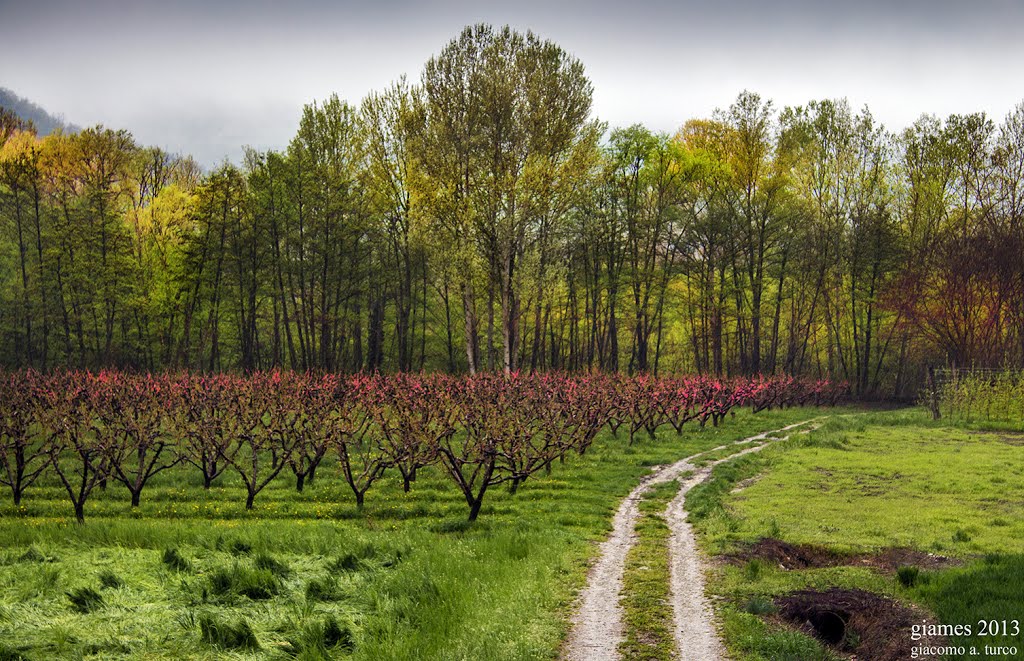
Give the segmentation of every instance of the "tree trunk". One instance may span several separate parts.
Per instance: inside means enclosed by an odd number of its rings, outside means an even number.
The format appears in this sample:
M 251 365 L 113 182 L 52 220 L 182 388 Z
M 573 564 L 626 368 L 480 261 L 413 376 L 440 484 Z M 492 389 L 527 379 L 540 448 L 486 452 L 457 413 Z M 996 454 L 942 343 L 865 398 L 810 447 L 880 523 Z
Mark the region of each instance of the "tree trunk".
M 478 343 L 477 338 L 477 325 L 473 289 L 471 283 L 464 283 L 462 286 L 465 327 L 464 331 L 465 339 L 465 348 L 469 373 L 474 375 L 478 370 L 477 356 L 478 354 L 477 347 Z
M 474 522 L 478 516 L 482 506 L 483 495 L 482 491 L 479 497 L 470 500 L 470 510 L 468 518 L 468 522 Z

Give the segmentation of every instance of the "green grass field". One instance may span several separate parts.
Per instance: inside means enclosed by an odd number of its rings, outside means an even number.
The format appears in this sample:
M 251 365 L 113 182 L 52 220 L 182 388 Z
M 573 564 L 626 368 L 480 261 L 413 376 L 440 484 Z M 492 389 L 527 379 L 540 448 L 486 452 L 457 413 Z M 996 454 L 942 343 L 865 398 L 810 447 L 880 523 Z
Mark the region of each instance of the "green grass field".
M 922 606 L 944 624 L 971 624 L 974 636 L 950 636 L 948 645 L 1012 645 L 1024 652 L 1024 635 L 979 637 L 979 620 L 1024 620 L 1024 436 L 986 423 L 984 428 L 931 421 L 925 411 L 913 410 L 851 415 L 834 418 L 810 436 L 781 442 L 763 452 L 717 467 L 713 481 L 692 491 L 687 500 L 706 550 L 721 559 L 710 588 L 724 600 L 721 608 L 728 645 L 738 659 L 831 658 L 831 653 L 815 641 L 762 617 L 773 612 L 772 599 L 798 589 L 857 588 L 889 596 L 902 603 Z M 724 560 L 766 536 L 794 544 L 810 544 L 840 553 L 868 555 L 895 546 L 957 559 L 961 566 L 908 569 L 904 583 L 892 572 L 840 561 L 837 566 L 788 570 L 754 558 L 747 563 Z M 967 658 L 1003 658 L 999 655 L 977 656 Z
M 479 522 L 466 525 L 467 504 L 437 471 L 423 470 L 410 493 L 402 493 L 401 480 L 390 476 L 370 491 L 361 512 L 333 464 L 322 466 L 313 485 L 300 495 L 283 475 L 259 495 L 253 512 L 244 511 L 245 492 L 235 476 L 226 475 L 205 493 L 198 473 L 182 467 L 157 476 L 143 494 L 141 507 L 131 510 L 127 491 L 115 483 L 89 500 L 84 525 L 76 524 L 62 487 L 50 480 L 32 488 L 16 510 L 7 496 L 0 514 L 0 658 L 189 658 L 532 659 L 556 657 L 567 629 L 572 600 L 585 581 L 587 567 L 617 505 L 650 467 L 786 424 L 820 415 L 818 409 L 794 409 L 783 412 L 741 413 L 716 428 L 689 427 L 681 437 L 666 428 L 655 442 L 643 438 L 633 447 L 603 432 L 584 457 L 572 456 L 549 475 L 532 476 L 513 496 L 500 487 L 489 490 Z

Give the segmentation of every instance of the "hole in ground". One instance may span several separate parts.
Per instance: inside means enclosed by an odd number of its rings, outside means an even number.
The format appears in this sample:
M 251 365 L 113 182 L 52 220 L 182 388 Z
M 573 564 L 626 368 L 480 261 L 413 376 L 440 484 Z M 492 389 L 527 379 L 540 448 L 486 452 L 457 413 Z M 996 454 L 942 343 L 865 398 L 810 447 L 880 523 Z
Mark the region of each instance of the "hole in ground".
M 911 650 L 910 627 L 914 624 L 934 622 L 926 613 L 908 607 L 880 595 L 857 589 L 832 588 L 825 591 L 802 590 L 775 599 L 779 617 L 842 652 L 854 652 L 858 658 L 882 661 L 894 661 L 909 658 Z M 942 645 L 944 641 L 936 638 L 934 641 L 918 640 L 916 644 Z
M 830 611 L 824 611 L 811 614 L 809 621 L 817 633 L 817 637 L 833 645 L 839 646 L 845 638 L 847 623 L 849 619 L 849 614 L 841 613 Z

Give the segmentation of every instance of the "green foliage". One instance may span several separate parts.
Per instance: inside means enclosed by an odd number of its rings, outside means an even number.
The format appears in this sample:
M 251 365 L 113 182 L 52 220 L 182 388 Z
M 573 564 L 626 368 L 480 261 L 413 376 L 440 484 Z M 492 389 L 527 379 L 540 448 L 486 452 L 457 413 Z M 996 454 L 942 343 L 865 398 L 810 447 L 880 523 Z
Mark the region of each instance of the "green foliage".
M 1019 605 L 1020 586 L 1024 583 L 1024 554 L 993 554 L 960 568 L 922 574 L 929 580 L 920 582 L 911 594 L 929 607 L 944 624 L 972 624 L 972 636 L 949 636 L 949 644 L 982 647 L 987 643 L 1024 649 L 1024 631 L 1016 633 L 1000 629 L 995 635 L 981 636 L 977 623 L 981 620 L 1000 623 L 1004 621 L 1020 620 Z M 1017 658 L 1015 657 L 993 656 L 992 658 Z
M 17 649 L 9 646 L 5 643 L 0 642 L 0 661 L 30 661 L 30 658 Z
M 274 557 L 268 553 L 264 552 L 256 555 L 253 559 L 254 566 L 258 569 L 268 571 L 275 576 L 282 579 L 288 578 L 291 574 L 291 570 L 289 566 Z
M 958 529 L 952 536 L 952 542 L 963 543 L 970 542 L 972 539 L 972 535 L 967 531 L 963 529 Z
M 1017 548 L 1013 541 L 1024 529 L 1024 523 L 1003 506 L 992 509 L 994 503 L 1005 503 L 1024 490 L 1024 473 L 1014 468 L 1022 459 L 1022 446 L 1004 432 L 963 429 L 933 424 L 923 409 L 876 413 L 831 421 L 808 437 L 798 436 L 760 452 L 716 467 L 711 482 L 693 489 L 686 500 L 694 521 L 710 534 L 714 544 L 727 545 L 739 538 L 754 540 L 768 532 L 766 527 L 774 521 L 787 542 L 832 546 L 838 550 L 909 546 L 934 553 L 960 555 Z M 760 478 L 734 495 L 730 493 L 736 483 L 759 474 Z M 1010 525 L 989 524 L 997 518 Z M 927 499 L 920 495 L 929 488 Z
M 762 453 L 751 453 L 716 466 L 712 471 L 711 479 L 692 488 L 686 495 L 686 507 L 692 520 L 697 521 L 714 516 L 729 518 L 723 508 L 723 500 L 733 485 L 742 480 L 756 475 L 765 463 Z
M 101 608 L 105 605 L 102 595 L 92 587 L 80 587 L 65 593 L 71 604 L 72 608 L 79 613 L 86 614 Z
M 40 563 L 50 561 L 50 560 L 39 548 L 32 544 L 18 559 L 21 562 L 29 562 Z
M 330 615 L 322 619 L 312 619 L 306 622 L 297 636 L 290 639 L 287 651 L 298 658 L 307 660 L 336 658 L 337 653 L 351 653 L 356 646 L 350 624 L 339 622 L 337 617 Z
M 172 570 L 180 572 L 187 572 L 192 570 L 192 564 L 188 559 L 181 555 L 177 548 L 173 547 L 169 547 L 164 549 L 161 557 L 162 563 Z
M 737 610 L 732 607 L 726 607 L 723 612 L 725 638 L 730 647 L 742 653 L 743 658 L 759 661 L 838 661 L 841 657 L 831 652 L 816 640 L 802 633 L 769 627 L 759 616 Z
M 252 551 L 252 545 L 244 541 L 236 539 L 232 541 L 229 547 L 230 554 L 237 556 L 242 555 L 249 555 Z
M 360 566 L 363 558 L 356 554 L 349 552 L 338 557 L 329 567 L 333 571 L 337 571 L 344 572 L 357 570 Z
M 897 568 L 896 576 L 898 581 L 903 587 L 908 588 L 914 587 L 917 583 L 920 575 L 920 569 L 915 566 L 901 566 Z
M 756 558 L 748 561 L 744 567 L 744 575 L 748 581 L 757 581 L 761 576 L 762 572 L 765 567 L 765 563 L 761 560 Z
M 99 580 L 102 587 L 108 589 L 116 589 L 124 587 L 124 582 L 116 573 L 108 569 L 102 571 L 99 575 Z
M 265 568 L 251 568 L 237 562 L 230 568 L 220 568 L 212 572 L 208 579 L 210 591 L 213 595 L 224 597 L 234 595 L 244 596 L 254 600 L 266 600 L 272 598 L 280 591 L 281 585 L 279 578 L 270 570 Z
M 775 613 L 778 609 L 771 600 L 763 596 L 756 596 L 747 601 L 743 608 L 744 612 L 754 615 L 766 615 Z
M 308 601 L 335 601 L 344 598 L 344 594 L 341 590 L 338 582 L 332 575 L 322 579 L 310 579 L 306 585 L 305 592 L 305 596 Z
M 938 404 L 941 414 L 957 422 L 972 423 L 988 422 L 1003 423 L 1017 429 L 1024 429 L 1024 371 L 1012 369 L 993 371 L 952 370 L 939 387 Z
M 415 81 L 401 80 L 357 103 L 333 95 L 305 106 L 286 150 L 247 151 L 243 161 L 202 172 L 194 161 L 141 146 L 125 131 L 98 127 L 40 138 L 7 113 L 0 136 L 0 364 L 20 365 L 247 370 L 270 366 L 336 371 L 538 369 L 843 374 L 856 394 L 914 396 L 921 367 L 929 356 L 948 356 L 959 364 L 1021 364 L 1020 321 L 1021 231 L 1014 206 L 1022 180 L 1024 104 L 1016 106 L 999 127 L 982 113 L 922 118 L 899 134 L 887 132 L 867 108 L 857 111 L 845 100 L 820 99 L 784 109 L 748 90 L 710 118 L 694 118 L 671 137 L 637 124 L 608 131 L 593 115 L 593 87 L 583 63 L 557 44 L 529 32 L 480 24 L 467 27 L 429 59 Z M 967 419 L 1022 419 L 1024 412 L 996 396 L 955 394 Z
M 260 646 L 255 634 L 247 620 L 243 618 L 233 622 L 218 618 L 210 614 L 204 614 L 199 618 L 200 636 L 202 642 L 214 646 L 227 649 L 259 650 Z

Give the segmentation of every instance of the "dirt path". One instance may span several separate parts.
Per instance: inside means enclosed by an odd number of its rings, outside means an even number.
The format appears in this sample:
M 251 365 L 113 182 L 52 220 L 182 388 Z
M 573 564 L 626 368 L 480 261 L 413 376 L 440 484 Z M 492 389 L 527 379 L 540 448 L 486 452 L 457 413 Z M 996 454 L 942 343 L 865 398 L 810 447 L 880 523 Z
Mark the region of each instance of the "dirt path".
M 704 581 L 694 535 L 683 508 L 686 491 L 708 478 L 714 465 L 744 454 L 759 450 L 766 445 L 756 445 L 697 469 L 690 461 L 701 455 L 737 445 L 766 441 L 773 434 L 789 431 L 812 422 L 805 421 L 776 430 L 769 431 L 684 458 L 670 465 L 655 468 L 622 502 L 613 519 L 611 535 L 601 545 L 598 560 L 591 569 L 587 586 L 582 593 L 563 656 L 568 661 L 602 661 L 619 659 L 618 646 L 624 639 L 620 593 L 622 589 L 626 557 L 635 539 L 634 528 L 639 515 L 638 505 L 646 491 L 653 485 L 670 481 L 689 471 L 695 472 L 683 482 L 679 493 L 666 510 L 667 520 L 672 531 L 670 541 L 671 590 L 674 611 L 675 639 L 684 659 L 709 659 L 722 658 L 722 648 L 713 623 L 712 611 L 704 595 Z
M 714 466 L 737 457 L 765 449 L 769 442 L 749 447 L 704 466 L 683 483 L 678 494 L 670 503 L 666 511 L 666 519 L 671 531 L 669 543 L 671 594 L 673 608 L 674 636 L 682 659 L 724 659 L 724 650 L 714 624 L 713 611 L 706 597 L 702 561 L 696 545 L 696 538 L 685 509 L 685 496 L 690 489 L 708 479 Z M 789 432 L 814 422 L 809 420 L 745 439 L 742 443 L 751 443 L 769 440 L 769 436 L 778 433 Z

